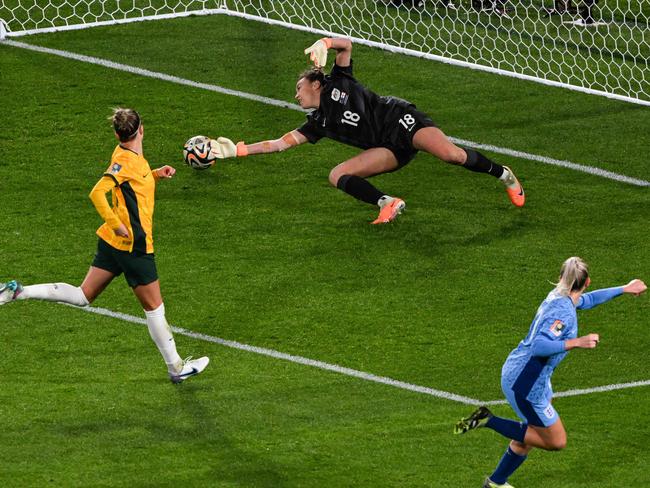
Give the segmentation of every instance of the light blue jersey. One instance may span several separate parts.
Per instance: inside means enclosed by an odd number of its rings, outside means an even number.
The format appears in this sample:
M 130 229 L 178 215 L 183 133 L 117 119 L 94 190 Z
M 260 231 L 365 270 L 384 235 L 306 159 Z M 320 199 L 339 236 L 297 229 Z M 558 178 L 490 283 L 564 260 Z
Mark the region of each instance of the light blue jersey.
M 556 290 L 551 291 L 539 307 L 531 324 L 528 334 L 510 354 L 502 367 L 502 388 L 511 406 L 524 421 L 534 425 L 548 427 L 557 421 L 558 417 L 550 402 L 553 395 L 551 377 L 555 369 L 568 353 L 564 349 L 564 341 L 578 337 L 578 329 L 576 309 L 589 309 L 622 293 L 622 287 L 599 290 L 582 295 L 575 306 L 570 297 L 559 294 Z

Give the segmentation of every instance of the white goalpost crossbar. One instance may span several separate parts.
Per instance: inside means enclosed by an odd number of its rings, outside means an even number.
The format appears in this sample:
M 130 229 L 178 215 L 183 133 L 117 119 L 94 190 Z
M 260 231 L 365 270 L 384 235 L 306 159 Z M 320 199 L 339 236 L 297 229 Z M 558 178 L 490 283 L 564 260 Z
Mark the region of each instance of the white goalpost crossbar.
M 77 29 L 95 26 L 200 15 L 223 14 L 309 32 L 319 35 L 346 36 L 359 43 L 391 51 L 634 103 L 650 106 L 650 3 L 631 0 L 341 0 L 337 2 L 317 0 L 0 0 L 0 39 L 47 32 Z

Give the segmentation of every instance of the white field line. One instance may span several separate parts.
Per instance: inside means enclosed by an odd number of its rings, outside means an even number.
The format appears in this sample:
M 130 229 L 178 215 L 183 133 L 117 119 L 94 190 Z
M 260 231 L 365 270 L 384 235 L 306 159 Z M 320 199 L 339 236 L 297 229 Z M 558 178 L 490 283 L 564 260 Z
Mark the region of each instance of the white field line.
M 193 16 L 201 16 L 225 13 L 224 9 L 206 9 L 202 10 L 196 10 L 184 12 L 179 12 L 139 17 L 132 17 L 121 19 L 117 19 L 80 24 L 76 24 L 23 30 L 21 31 L 6 31 L 6 37 L 16 37 L 47 33 L 59 32 L 85 29 L 95 27 L 126 24 L 136 22 L 151 21 Z M 3 23 L 0 18 L 0 23 Z
M 245 344 L 191 331 L 183 328 L 171 326 L 174 333 L 196 339 L 221 345 L 227 347 L 245 351 L 308 366 L 402 389 L 469 405 L 490 405 L 507 404 L 506 400 L 501 400 L 484 401 L 440 390 L 409 383 L 333 364 L 285 353 L 270 349 Z M 607 392 L 622 389 L 646 386 L 650 386 L 650 380 L 617 384 L 613 384 L 584 389 L 578 389 L 555 393 L 554 397 L 568 397 L 600 392 Z M 137 324 L 146 325 L 146 319 L 102 308 L 92 307 L 78 307 L 67 305 L 87 312 L 106 316 Z
M 650 380 L 643 381 L 639 381 L 616 384 L 605 385 L 591 388 L 570 390 L 562 392 L 554 392 L 553 398 L 568 397 L 601 392 L 607 392 L 624 389 L 646 386 L 650 386 Z M 506 400 L 496 400 L 490 401 L 483 403 L 487 405 L 507 404 Z
M 650 181 L 630 177 L 591 166 L 582 165 L 568 161 L 555 159 L 501 147 L 478 143 L 456 138 L 450 138 L 454 143 L 474 148 L 481 149 L 518 158 L 539 162 L 550 165 L 558 166 L 621 182 L 637 186 L 646 187 L 650 186 Z
M 0 43 L 15 47 L 58 56 L 83 62 L 102 66 L 108 68 L 188 86 L 234 96 L 259 102 L 274 106 L 305 112 L 302 108 L 295 104 L 210 84 L 197 82 L 166 74 L 152 71 L 90 56 L 82 55 L 66 51 L 48 48 L 10 40 L 4 40 Z M 636 186 L 646 187 L 650 186 L 650 181 L 634 178 L 593 167 L 514 150 L 497 146 L 478 143 L 471 141 L 450 137 L 453 142 L 470 147 L 482 149 L 497 153 L 550 165 L 558 166 L 586 173 L 624 183 Z
M 190 331 L 182 328 L 172 327 L 175 333 L 234 348 L 306 365 L 408 390 L 472 405 L 505 403 L 504 399 L 486 402 L 455 394 L 371 374 L 327 363 L 264 348 L 244 344 Z M 209 84 L 197 82 L 165 74 L 89 56 L 8 40 L 3 40 L 7 45 L 62 57 L 170 82 L 248 99 L 275 106 L 303 111 L 300 107 L 294 104 Z M 650 182 L 633 178 L 592 167 L 498 147 L 455 138 L 451 138 L 454 142 L 472 147 L 487 149 L 491 151 L 516 157 L 564 167 L 638 186 L 650 186 Z M 575 390 L 557 393 L 557 397 L 576 395 L 634 387 L 650 385 L 650 380 L 616 385 L 608 385 L 589 389 Z M 82 310 L 141 324 L 147 324 L 144 319 L 100 308 L 87 307 Z
M 270 349 L 245 344 L 195 332 L 179 327 L 171 326 L 173 333 L 228 347 L 308 366 L 333 372 L 373 382 L 449 400 L 471 405 L 482 405 L 481 401 L 471 398 L 444 391 L 412 384 L 365 372 L 299 356 L 289 354 Z M 77 307 L 68 305 L 84 311 L 114 318 L 133 323 L 146 325 L 146 319 L 102 308 L 90 307 Z
M 152 71 L 90 56 L 83 55 L 61 50 L 48 48 L 24 43 L 10 40 L 2 40 L 0 44 L 4 44 L 15 47 L 66 58 L 138 75 L 211 91 L 264 103 L 270 105 L 302 111 L 304 110 L 295 104 L 226 88 L 220 86 L 197 82 L 166 74 Z
M 550 86 L 563 88 L 575 91 L 643 105 L 650 106 L 650 100 L 643 100 L 628 96 L 615 94 L 589 88 L 546 79 L 471 62 L 463 61 L 447 57 L 369 40 L 363 38 L 351 36 L 344 32 L 335 32 L 301 25 L 226 9 L 215 13 L 238 17 L 295 30 L 312 33 L 327 37 L 345 37 L 356 43 L 387 51 L 430 60 L 447 64 L 524 80 Z
M 391 45 L 351 36 L 343 32 L 329 31 L 237 11 L 228 9 L 225 0 L 219 9 L 209 9 L 148 16 L 78 24 L 24 30 L 20 31 L 9 31 L 5 22 L 0 18 L 0 41 L 7 37 L 18 37 L 28 35 L 90 28 L 100 26 L 166 19 L 199 15 L 224 14 L 300 31 L 323 35 L 327 37 L 347 37 L 356 43 L 396 53 L 433 60 L 438 62 L 530 81 L 537 83 L 605 97 L 642 105 L 650 106 L 650 100 L 644 100 L 594 89 L 546 79 L 493 67 L 464 61 Z M 606 25 L 606 23 L 598 23 L 594 25 Z M 564 23 L 578 23 L 578 21 Z

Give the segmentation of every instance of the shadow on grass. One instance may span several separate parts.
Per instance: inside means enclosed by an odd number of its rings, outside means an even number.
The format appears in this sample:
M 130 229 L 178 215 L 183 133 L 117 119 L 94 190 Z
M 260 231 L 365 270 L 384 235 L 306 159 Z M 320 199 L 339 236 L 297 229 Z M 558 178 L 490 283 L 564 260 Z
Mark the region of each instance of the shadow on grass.
M 192 420 L 194 425 L 188 429 L 177 429 L 174 436 L 178 440 L 185 436 L 184 447 L 193 442 L 199 444 L 192 456 L 205 454 L 206 470 L 210 471 L 209 478 L 217 482 L 223 482 L 239 485 L 243 483 L 250 486 L 263 487 L 281 487 L 286 485 L 287 479 L 280 471 L 274 462 L 240 446 L 226 434 L 226 429 L 219 423 L 221 419 L 205 404 L 211 400 L 199 397 L 203 386 L 196 382 L 176 386 L 176 396 L 180 400 L 180 404 L 177 408 L 180 412 Z M 157 431 L 164 437 L 170 430 L 171 422 L 149 427 Z

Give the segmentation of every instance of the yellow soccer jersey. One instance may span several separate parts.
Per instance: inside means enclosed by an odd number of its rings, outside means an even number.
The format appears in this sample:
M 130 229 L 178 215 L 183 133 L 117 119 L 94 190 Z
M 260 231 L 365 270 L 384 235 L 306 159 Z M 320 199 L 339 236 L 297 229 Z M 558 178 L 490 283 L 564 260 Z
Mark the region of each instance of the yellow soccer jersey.
M 153 253 L 152 225 L 153 221 L 155 186 L 155 173 L 151 171 L 147 160 L 142 156 L 130 150 L 118 145 L 113 152 L 110 165 L 103 176 L 90 193 L 90 198 L 105 222 L 96 232 L 99 237 L 116 249 L 132 252 Z M 128 229 L 129 238 L 118 236 L 115 232 L 121 222 Z M 106 197 L 108 191 L 112 192 L 112 209 L 108 204 Z

